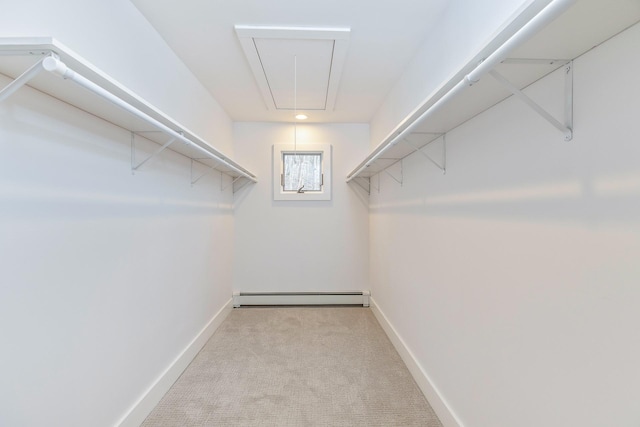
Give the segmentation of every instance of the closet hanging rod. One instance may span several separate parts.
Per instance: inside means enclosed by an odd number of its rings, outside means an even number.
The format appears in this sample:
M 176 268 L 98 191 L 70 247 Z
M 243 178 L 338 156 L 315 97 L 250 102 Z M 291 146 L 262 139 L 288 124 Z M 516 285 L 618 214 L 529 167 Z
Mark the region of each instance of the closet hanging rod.
M 137 117 L 147 122 L 170 136 L 175 138 L 222 164 L 247 179 L 255 183 L 258 180 L 253 176 L 242 170 L 223 158 L 211 152 L 190 140 L 180 132 L 174 130 L 136 108 L 122 99 L 84 77 L 70 68 L 60 60 L 53 56 L 48 56 L 42 63 L 43 68 L 47 71 L 58 76 L 71 81 L 101 97 Z
M 524 25 L 512 36 L 484 60 L 451 89 L 440 98 L 404 129 L 368 158 L 353 172 L 347 176 L 347 183 L 355 178 L 380 157 L 383 153 L 406 137 L 420 124 L 465 88 L 472 85 L 502 61 L 506 59 L 508 55 L 542 28 L 554 20 L 571 6 L 577 0 L 552 0 L 546 7 Z

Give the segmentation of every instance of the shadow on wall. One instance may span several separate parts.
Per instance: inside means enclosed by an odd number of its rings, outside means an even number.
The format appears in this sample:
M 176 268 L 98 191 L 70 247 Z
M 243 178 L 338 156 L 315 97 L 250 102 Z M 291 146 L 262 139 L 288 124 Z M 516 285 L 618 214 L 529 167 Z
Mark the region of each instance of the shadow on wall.
M 614 176 L 561 181 L 535 186 L 525 184 L 505 186 L 501 188 L 463 192 L 447 195 L 438 195 L 376 203 L 372 203 L 370 208 L 373 213 L 390 213 L 410 215 L 451 216 L 519 219 L 529 221 L 580 221 L 591 224 L 600 220 L 640 222 L 640 172 Z
M 447 216 L 510 219 L 520 221 L 602 223 L 637 223 L 640 219 L 640 153 L 637 136 L 640 131 L 637 118 L 639 87 L 622 83 L 636 74 L 640 63 L 627 52 L 635 41 L 626 38 L 617 40 L 619 52 L 601 47 L 574 61 L 574 140 L 565 143 L 562 135 L 523 103 L 512 96 L 447 133 L 447 172 L 444 176 L 416 152 L 389 171 L 396 176 L 404 175 L 401 185 L 384 173 L 372 178 L 371 212 L 429 216 Z M 563 73 L 556 71 L 526 88 L 525 93 L 555 116 L 563 118 Z M 602 70 L 611 68 L 615 63 L 621 74 L 608 79 Z M 432 151 L 431 156 L 438 159 L 441 153 Z M 600 59 L 599 54 L 606 55 L 606 62 Z M 425 150 L 438 149 L 436 145 Z M 635 32 L 624 37 L 634 37 Z
M 347 184 L 354 193 L 363 206 L 369 208 L 369 200 L 370 194 L 363 188 L 355 182 L 351 180 L 351 182 Z M 372 190 L 371 188 L 370 191 Z
M 13 195 L 3 194 L 0 203 L 0 219 L 28 220 L 32 219 L 63 220 L 67 221 L 77 219 L 86 220 L 90 219 L 141 218 L 176 216 L 219 216 L 232 215 L 232 208 L 229 204 L 200 202 L 190 202 L 185 200 L 148 198 L 137 196 L 110 195 L 67 191 L 54 192 L 46 190 L 38 192 L 16 188 Z
M 195 185 L 190 185 L 190 166 L 188 158 L 167 150 L 148 163 L 134 176 L 131 172 L 130 133 L 73 107 L 67 106 L 52 98 L 42 96 L 36 91 L 25 89 L 3 104 L 0 116 L 0 154 L 3 158 L 0 177 L 0 218 L 26 220 L 34 218 L 52 220 L 159 217 L 168 215 L 213 216 L 229 215 L 233 212 L 230 197 L 221 191 L 220 176 L 211 174 Z M 156 149 L 159 145 L 140 137 L 136 147 L 139 157 L 144 158 Z
M 580 222 L 590 224 L 598 222 L 623 222 L 636 223 L 640 221 L 640 152 L 632 127 L 612 133 L 612 124 L 598 122 L 604 113 L 593 114 L 597 119 L 590 122 L 577 122 L 574 141 L 564 142 L 561 135 L 523 106 L 510 99 L 450 133 L 448 137 L 447 155 L 449 163 L 446 176 L 415 153 L 408 157 L 391 172 L 397 175 L 402 166 L 403 183 L 398 183 L 384 173 L 372 177 L 371 212 L 429 216 L 448 216 L 508 219 L 523 221 L 537 221 Z

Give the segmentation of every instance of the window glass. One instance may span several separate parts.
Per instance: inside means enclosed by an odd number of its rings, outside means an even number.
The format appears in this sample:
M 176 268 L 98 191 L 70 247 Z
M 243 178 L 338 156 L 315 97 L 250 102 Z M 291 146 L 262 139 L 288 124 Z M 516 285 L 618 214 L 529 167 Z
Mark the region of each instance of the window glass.
M 283 190 L 291 192 L 310 192 L 322 190 L 322 153 L 301 153 L 283 152 Z
M 331 200 L 332 148 L 331 144 L 313 143 L 305 143 L 300 145 L 290 144 L 274 144 L 272 148 L 273 199 L 277 201 L 326 201 Z

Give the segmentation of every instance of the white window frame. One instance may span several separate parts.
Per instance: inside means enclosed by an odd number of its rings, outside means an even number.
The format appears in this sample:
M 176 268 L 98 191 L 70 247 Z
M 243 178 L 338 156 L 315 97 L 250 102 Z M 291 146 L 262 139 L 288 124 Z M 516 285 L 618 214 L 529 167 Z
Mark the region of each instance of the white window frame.
M 322 201 L 331 200 L 331 191 L 332 185 L 331 177 L 332 173 L 331 159 L 332 161 L 332 146 L 329 144 L 299 144 L 295 148 L 293 144 L 275 144 L 273 147 L 272 157 L 273 163 L 273 199 L 277 201 Z M 323 184 L 320 191 L 312 191 L 299 193 L 295 191 L 284 191 L 282 186 L 283 162 L 283 153 L 293 153 L 294 151 L 302 154 L 317 153 L 321 153 L 322 157 L 322 174 Z

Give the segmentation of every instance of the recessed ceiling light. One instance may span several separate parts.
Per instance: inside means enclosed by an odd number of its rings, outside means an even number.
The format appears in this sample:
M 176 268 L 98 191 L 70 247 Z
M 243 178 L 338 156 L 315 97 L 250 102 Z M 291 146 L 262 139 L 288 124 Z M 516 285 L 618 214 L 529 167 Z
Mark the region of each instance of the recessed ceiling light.
M 304 114 L 298 114 L 294 117 L 299 120 L 304 120 L 308 118 L 308 116 Z

